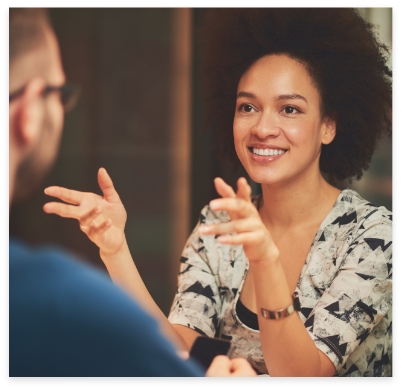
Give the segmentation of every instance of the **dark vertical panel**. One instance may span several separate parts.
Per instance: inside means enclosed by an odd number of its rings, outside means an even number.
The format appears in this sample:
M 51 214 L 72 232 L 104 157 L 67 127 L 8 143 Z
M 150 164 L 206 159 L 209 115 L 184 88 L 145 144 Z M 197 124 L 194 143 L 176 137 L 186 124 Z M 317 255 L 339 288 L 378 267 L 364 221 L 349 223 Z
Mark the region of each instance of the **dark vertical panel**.
M 100 193 L 97 182 L 97 169 L 102 166 L 106 168 L 111 176 L 128 213 L 126 232 L 128 243 L 137 266 L 151 294 L 164 312 L 168 312 L 173 296 L 168 293 L 166 275 L 172 273 L 168 271 L 169 204 L 168 193 L 170 107 L 168 103 L 171 81 L 172 9 L 122 8 L 56 8 L 49 11 L 59 40 L 65 71 L 68 79 L 81 85 L 83 90 L 80 102 L 76 109 L 66 117 L 60 153 L 53 170 L 42 186 L 41 191 L 24 203 L 13 207 L 10 213 L 10 234 L 18 236 L 34 244 L 49 242 L 56 243 L 82 256 L 84 260 L 105 271 L 96 246 L 80 231 L 76 220 L 67 220 L 43 213 L 42 206 L 49 199 L 42 192 L 47 185 L 59 185 L 79 190 Z
M 212 180 L 216 163 L 212 149 L 212 134 L 203 128 L 203 107 L 201 93 L 201 89 L 202 81 L 200 71 L 200 66 L 201 54 L 196 40 L 197 30 L 202 23 L 203 17 L 206 11 L 205 9 L 193 9 L 193 35 L 192 90 L 193 95 L 192 100 L 192 114 L 191 161 L 190 220 L 190 228 L 193 228 L 197 222 L 200 211 L 204 205 L 208 203 L 213 197 L 214 190 Z
M 180 259 L 183 248 L 188 237 L 189 230 L 190 172 L 190 146 L 191 132 L 190 128 L 191 108 L 191 46 L 192 10 L 188 8 L 177 8 L 172 11 L 173 15 L 172 31 L 174 44 L 172 48 L 172 73 L 171 92 L 169 102 L 171 113 L 170 148 L 171 154 L 170 159 L 169 190 L 168 194 L 170 205 L 170 230 L 168 259 L 170 263 L 170 289 L 173 295 L 177 287 L 177 276 L 180 266 Z
M 246 177 L 252 187 L 254 194 L 260 193 L 260 186 L 252 181 L 243 168 L 236 171 L 233 170 L 229 161 L 225 166 L 221 166 L 217 158 L 217 151 L 213 149 L 213 135 L 210 129 L 204 128 L 203 108 L 201 92 L 202 78 L 200 72 L 200 68 L 201 54 L 197 45 L 196 37 L 197 29 L 202 24 L 204 16 L 208 9 L 199 9 L 195 8 L 193 11 L 193 72 L 192 83 L 193 87 L 192 114 L 192 127 L 191 158 L 192 169 L 191 170 L 191 185 L 190 202 L 191 216 L 190 223 L 192 229 L 197 223 L 201 209 L 211 200 L 218 197 L 213 184 L 214 177 L 221 177 L 230 185 L 235 188 L 237 179 L 242 176 Z

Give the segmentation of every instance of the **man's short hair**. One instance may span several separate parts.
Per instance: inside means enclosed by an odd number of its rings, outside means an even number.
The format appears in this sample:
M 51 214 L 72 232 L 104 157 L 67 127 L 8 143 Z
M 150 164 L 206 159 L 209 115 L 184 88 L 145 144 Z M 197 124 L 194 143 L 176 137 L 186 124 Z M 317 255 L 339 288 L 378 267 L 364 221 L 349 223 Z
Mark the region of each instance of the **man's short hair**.
M 9 64 L 11 69 L 13 63 L 22 55 L 24 55 L 39 48 L 46 43 L 45 28 L 51 25 L 46 10 L 41 8 L 9 8 Z

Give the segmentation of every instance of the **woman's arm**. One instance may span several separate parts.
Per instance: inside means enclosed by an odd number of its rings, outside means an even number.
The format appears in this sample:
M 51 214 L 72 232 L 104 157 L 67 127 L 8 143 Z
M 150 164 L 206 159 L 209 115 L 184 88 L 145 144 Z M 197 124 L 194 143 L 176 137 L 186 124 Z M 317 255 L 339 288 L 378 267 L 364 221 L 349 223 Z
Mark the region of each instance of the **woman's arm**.
M 281 319 L 266 319 L 261 316 L 261 308 L 274 311 L 286 308 L 292 304 L 291 292 L 279 256 L 278 250 L 250 199 L 251 189 L 244 178 L 239 180 L 237 194 L 221 180 L 217 179 L 215 183 L 218 193 L 225 198 L 214 200 L 209 204 L 212 210 L 226 210 L 233 221 L 200 228 L 203 234 L 226 234 L 234 232 L 238 234 L 219 236 L 218 241 L 227 244 L 242 245 L 250 264 L 250 272 L 253 277 L 262 349 L 267 367 L 271 376 L 331 376 L 339 369 L 347 364 L 349 357 L 371 333 L 391 308 L 392 296 L 392 229 L 390 215 L 374 209 L 368 209 L 357 228 L 358 232 L 347 244 L 336 275 L 324 292 L 304 324 L 297 313 Z M 380 366 L 387 362 L 389 337 L 382 341 L 380 337 L 385 337 L 389 328 L 380 327 L 375 336 L 371 337 L 366 356 L 361 358 L 358 368 L 375 370 L 375 366 L 368 367 L 369 363 Z
M 104 196 L 76 191 L 60 187 L 51 187 L 44 189 L 47 195 L 58 198 L 66 203 L 51 202 L 44 205 L 44 211 L 68 218 L 78 219 L 81 230 L 100 248 L 100 255 L 114 283 L 118 285 L 137 301 L 145 310 L 156 318 L 160 324 L 162 332 L 167 336 L 181 349 L 188 351 L 195 339 L 199 334 L 194 330 L 178 325 L 173 327 L 155 302 L 145 286 L 133 260 L 126 240 L 124 231 L 127 215 L 124 207 L 110 177 L 102 167 L 98 173 L 98 182 Z
M 273 311 L 284 309 L 292 304 L 291 293 L 282 266 L 277 259 L 270 262 L 261 261 L 257 262 L 250 261 L 250 270 L 253 277 L 257 304 L 258 319 L 262 346 L 265 361 L 271 376 L 313 376 L 318 377 L 333 376 L 336 371 L 334 365 L 330 359 L 318 349 L 310 336 L 298 314 L 295 312 L 289 316 L 282 319 L 264 319 L 260 312 L 261 308 Z
M 256 209 L 250 199 L 251 189 L 244 178 L 239 180 L 237 194 L 219 178 L 216 182 L 217 191 L 225 198 L 214 200 L 210 203 L 211 210 L 226 210 L 233 220 L 225 224 L 210 225 L 201 228 L 201 233 L 210 234 L 227 234 L 234 231 L 238 234 L 221 236 L 217 239 L 222 243 L 229 244 L 242 245 L 250 263 L 250 271 L 253 277 L 257 304 L 261 343 L 265 361 L 271 376 L 333 376 L 335 372 L 334 365 L 325 354 L 318 350 L 297 313 L 278 320 L 268 320 L 260 316 L 260 309 L 277 310 L 288 307 L 292 303 L 291 292 L 282 266 L 279 260 L 279 252 L 266 228 L 263 224 Z

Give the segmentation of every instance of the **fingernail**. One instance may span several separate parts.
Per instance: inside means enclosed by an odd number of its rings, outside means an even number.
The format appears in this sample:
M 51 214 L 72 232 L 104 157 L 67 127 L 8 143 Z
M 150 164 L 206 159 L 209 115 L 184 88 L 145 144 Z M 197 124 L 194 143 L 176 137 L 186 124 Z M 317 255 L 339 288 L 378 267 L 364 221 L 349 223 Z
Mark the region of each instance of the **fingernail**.
M 226 240 L 224 236 L 218 235 L 220 236 L 216 236 L 218 237 L 216 238 L 219 243 L 226 243 L 227 240 Z
M 217 200 L 212 200 L 209 205 L 212 210 L 218 209 L 217 208 L 219 204 Z
M 206 226 L 201 226 L 200 225 L 199 230 L 201 234 L 206 233 L 210 231 L 210 227 Z

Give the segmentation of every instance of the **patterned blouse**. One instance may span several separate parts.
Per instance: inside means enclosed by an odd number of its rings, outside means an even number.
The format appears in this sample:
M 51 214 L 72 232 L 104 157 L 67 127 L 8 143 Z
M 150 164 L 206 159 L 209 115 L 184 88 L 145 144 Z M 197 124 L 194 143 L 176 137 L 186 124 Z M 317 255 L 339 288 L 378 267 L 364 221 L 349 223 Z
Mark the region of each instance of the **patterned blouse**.
M 335 366 L 337 376 L 392 376 L 392 213 L 385 208 L 374 205 L 361 198 L 354 190 L 346 189 L 340 193 L 335 204 L 319 228 L 306 259 L 295 291 L 299 293 L 301 308 L 299 315 L 317 348 L 328 356 Z M 248 327 L 240 321 L 236 313 L 236 305 L 250 264 L 241 246 L 219 244 L 215 236 L 201 236 L 198 231 L 199 225 L 230 221 L 227 212 L 213 212 L 207 205 L 201 212 L 199 222 L 187 242 L 183 253 L 178 281 L 178 288 L 169 316 L 169 322 L 188 326 L 203 335 L 231 340 L 235 346 L 233 357 L 245 357 L 259 374 L 268 374 L 261 347 L 259 331 Z M 254 198 L 255 205 L 259 198 Z

